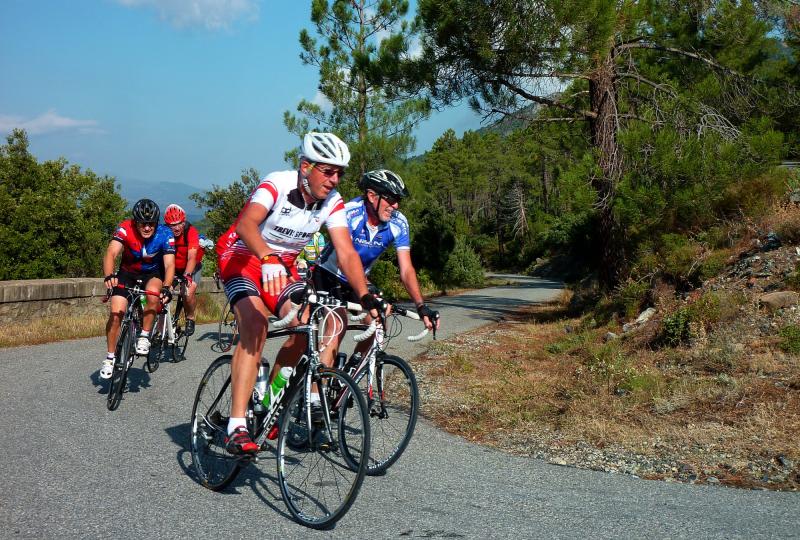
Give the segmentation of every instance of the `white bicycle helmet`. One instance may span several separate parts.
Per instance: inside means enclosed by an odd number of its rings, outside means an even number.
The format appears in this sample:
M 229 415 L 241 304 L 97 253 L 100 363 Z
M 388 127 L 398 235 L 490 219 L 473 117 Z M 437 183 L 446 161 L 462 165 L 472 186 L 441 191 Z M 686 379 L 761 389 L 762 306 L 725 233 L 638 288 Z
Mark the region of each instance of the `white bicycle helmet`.
M 324 163 L 346 168 L 350 159 L 350 153 L 346 144 L 335 135 L 331 133 L 309 132 L 304 136 L 300 151 L 300 157 L 315 163 Z

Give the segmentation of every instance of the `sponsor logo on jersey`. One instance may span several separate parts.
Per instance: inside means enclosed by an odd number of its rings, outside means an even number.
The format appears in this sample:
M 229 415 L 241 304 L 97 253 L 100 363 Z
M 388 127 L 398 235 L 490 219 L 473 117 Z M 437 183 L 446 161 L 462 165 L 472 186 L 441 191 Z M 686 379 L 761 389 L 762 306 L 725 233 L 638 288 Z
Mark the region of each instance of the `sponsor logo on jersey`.
M 122 236 L 126 236 L 127 238 L 127 233 L 124 227 L 120 227 L 117 231 L 117 233 L 121 234 Z
M 280 214 L 285 216 L 286 215 L 290 215 L 292 211 L 290 207 L 285 206 L 281 208 Z

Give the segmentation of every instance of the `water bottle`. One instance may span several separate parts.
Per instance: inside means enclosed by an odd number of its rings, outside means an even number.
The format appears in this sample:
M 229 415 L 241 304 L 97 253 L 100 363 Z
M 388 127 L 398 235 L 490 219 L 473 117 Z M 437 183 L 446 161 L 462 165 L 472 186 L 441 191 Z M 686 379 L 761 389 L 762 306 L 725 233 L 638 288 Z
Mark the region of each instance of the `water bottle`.
M 254 411 L 260 413 L 264 411 L 264 405 L 262 402 L 266 395 L 269 376 L 269 365 L 262 362 L 259 366 L 257 378 L 253 393 L 254 405 Z M 268 405 L 268 400 L 266 404 Z
M 289 367 L 284 367 L 279 370 L 270 386 L 268 393 L 264 395 L 262 402 L 263 406 L 267 407 L 270 405 L 271 401 L 275 399 L 279 393 L 286 385 L 293 372 L 293 368 Z

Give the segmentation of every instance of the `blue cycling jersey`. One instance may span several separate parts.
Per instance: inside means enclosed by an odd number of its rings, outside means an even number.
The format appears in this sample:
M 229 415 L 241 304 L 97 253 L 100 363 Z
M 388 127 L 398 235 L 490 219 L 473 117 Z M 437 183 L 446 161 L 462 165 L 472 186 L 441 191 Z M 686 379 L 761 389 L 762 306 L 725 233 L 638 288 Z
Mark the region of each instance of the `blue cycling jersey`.
M 394 211 L 389 221 L 385 223 L 381 222 L 375 227 L 371 227 L 368 223 L 367 209 L 362 197 L 357 197 L 345 205 L 346 220 L 350 231 L 354 246 L 360 258 L 366 274 L 368 274 L 373 264 L 393 242 L 397 250 L 410 250 L 409 228 L 407 219 L 399 210 Z M 348 281 L 339 268 L 337 258 L 332 243 L 328 243 L 322 253 L 318 265 L 337 276 L 343 283 Z

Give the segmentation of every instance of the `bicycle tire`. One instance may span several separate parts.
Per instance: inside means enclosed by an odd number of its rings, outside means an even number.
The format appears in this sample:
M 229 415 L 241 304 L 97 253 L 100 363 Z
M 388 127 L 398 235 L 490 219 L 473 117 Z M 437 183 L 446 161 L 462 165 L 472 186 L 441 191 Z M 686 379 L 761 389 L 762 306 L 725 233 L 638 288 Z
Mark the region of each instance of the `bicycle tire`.
M 192 410 L 190 439 L 193 468 L 201 484 L 205 487 L 214 491 L 221 491 L 236 478 L 242 466 L 241 461 L 225 450 L 225 439 L 227 435 L 227 425 L 231 403 L 231 355 L 223 355 L 215 360 L 206 371 L 197 390 Z
M 166 344 L 164 338 L 164 326 L 166 317 L 163 313 L 159 313 L 156 318 L 155 322 L 151 331 L 151 345 L 150 350 L 146 358 L 145 367 L 148 372 L 152 373 L 158 369 L 160 362 L 164 359 Z
M 173 345 L 172 352 L 173 361 L 176 363 L 180 362 L 186 359 L 185 353 L 188 345 L 189 336 L 186 333 L 186 317 L 185 312 L 182 308 L 183 306 L 179 303 L 176 307 L 174 322 L 174 331 L 175 341 Z
M 226 352 L 230 350 L 234 343 L 237 333 L 237 327 L 234 313 L 230 304 L 229 299 L 223 308 L 221 317 L 218 326 L 218 347 L 220 352 Z
M 127 324 L 123 324 L 120 331 L 115 349 L 115 360 L 111 378 L 109 382 L 107 401 L 107 407 L 109 411 L 113 411 L 117 409 L 121 401 L 124 390 L 127 380 L 127 374 L 130 363 L 129 360 L 132 353 L 133 341 L 131 338 L 132 333 L 130 328 Z
M 348 423 L 331 419 L 330 426 L 334 440 L 329 439 L 324 429 L 313 428 L 309 435 L 304 406 L 304 384 L 298 384 L 291 390 L 286 402 L 286 411 L 281 420 L 277 450 L 278 481 L 284 502 L 295 520 L 301 524 L 314 529 L 327 529 L 343 517 L 355 501 L 366 473 L 366 466 L 353 467 L 344 459 L 341 444 L 343 439 L 337 432 L 342 429 L 349 429 L 348 443 L 359 447 L 349 450 L 369 454 L 369 422 L 365 401 L 353 380 L 341 371 L 330 369 L 319 369 L 319 382 L 325 387 L 334 383 L 340 385 L 343 392 L 354 397 Z M 297 444 L 298 433 L 305 434 L 307 444 Z
M 419 405 L 419 392 L 415 376 L 411 367 L 404 359 L 379 352 L 376 358 L 376 374 L 372 392 L 368 387 L 368 378 L 369 365 L 365 364 L 353 377 L 366 400 L 370 419 L 370 451 L 367 467 L 367 475 L 373 476 L 382 474 L 399 459 L 407 447 L 413 435 L 418 415 Z M 344 444 L 346 458 L 355 466 L 360 456 L 350 454 L 347 450 L 351 446 Z M 340 417 L 345 418 L 348 413 L 346 405 Z M 346 437 L 347 431 L 340 431 Z

